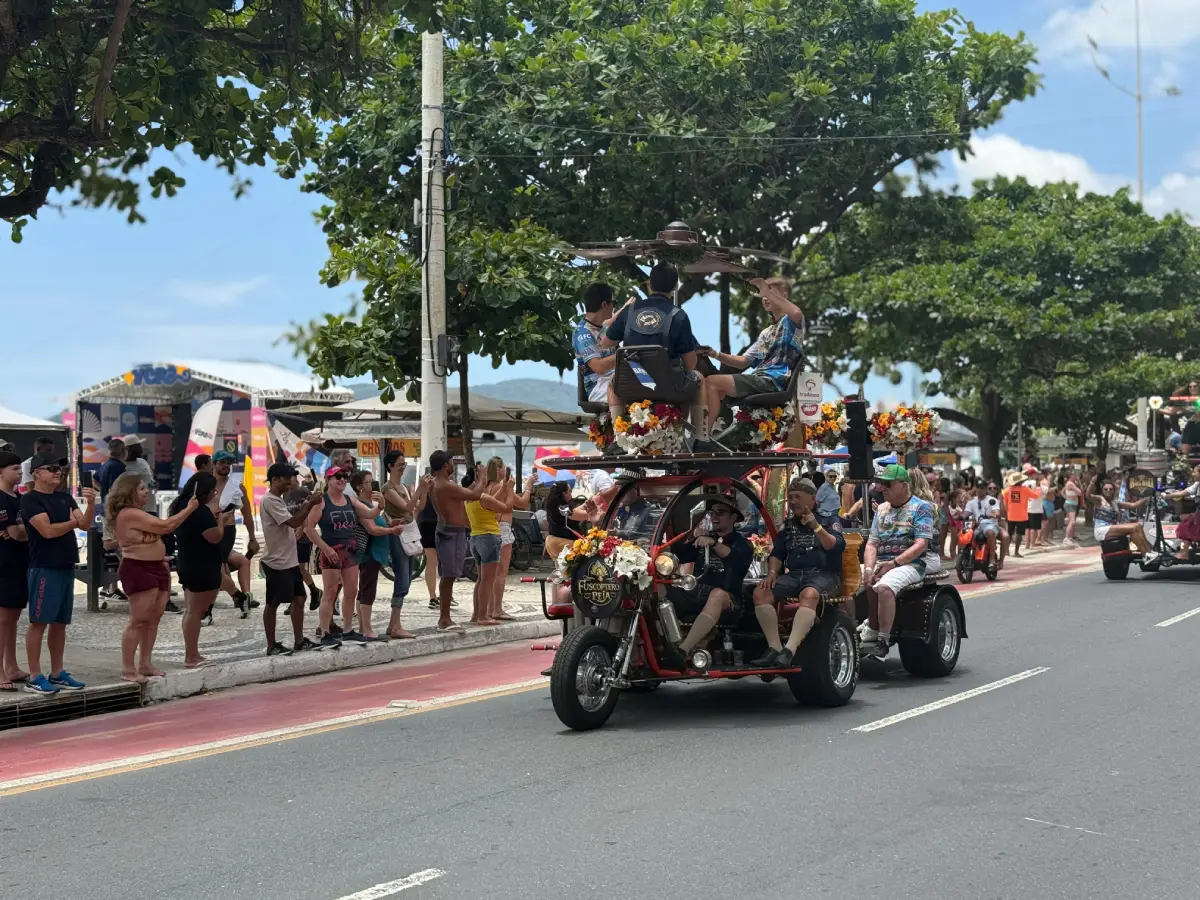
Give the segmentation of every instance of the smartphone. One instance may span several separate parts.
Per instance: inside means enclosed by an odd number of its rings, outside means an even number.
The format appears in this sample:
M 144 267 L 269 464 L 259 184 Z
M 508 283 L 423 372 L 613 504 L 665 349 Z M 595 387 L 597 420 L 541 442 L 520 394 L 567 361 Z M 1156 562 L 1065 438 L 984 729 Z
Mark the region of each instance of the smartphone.
M 89 489 L 93 488 L 94 481 L 93 480 L 93 473 L 90 471 L 83 471 L 80 475 L 80 485 L 81 489 Z
M 506 467 L 506 480 L 512 480 L 513 476 L 513 472 L 511 467 Z
M 226 513 L 235 511 L 238 507 L 238 504 L 234 503 L 231 503 L 223 508 L 222 512 Z

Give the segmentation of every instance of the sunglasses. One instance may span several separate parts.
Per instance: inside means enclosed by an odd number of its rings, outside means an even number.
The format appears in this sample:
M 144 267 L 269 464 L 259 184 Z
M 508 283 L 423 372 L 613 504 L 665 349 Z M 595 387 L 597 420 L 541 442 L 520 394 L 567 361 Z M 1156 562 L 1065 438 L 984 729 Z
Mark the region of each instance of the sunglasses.
M 348 479 L 348 475 L 344 473 L 340 473 L 328 476 L 328 480 L 342 480 L 344 481 Z
M 65 468 L 56 464 L 51 465 L 43 466 L 34 471 L 44 471 L 53 474 L 61 474 Z

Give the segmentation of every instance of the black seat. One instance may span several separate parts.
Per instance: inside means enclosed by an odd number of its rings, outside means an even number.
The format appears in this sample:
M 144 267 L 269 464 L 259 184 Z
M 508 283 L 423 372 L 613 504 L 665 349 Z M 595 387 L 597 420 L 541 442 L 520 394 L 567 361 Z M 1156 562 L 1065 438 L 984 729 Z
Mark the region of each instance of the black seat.
M 584 380 L 584 371 L 582 365 L 577 365 L 577 398 L 578 404 L 582 411 L 589 414 L 597 415 L 608 411 L 608 406 L 606 402 L 593 402 L 588 399 L 589 395 Z
M 802 370 L 797 366 L 791 371 L 786 385 L 782 391 L 768 392 L 746 396 L 732 401 L 735 405 L 745 408 L 772 408 L 785 406 L 795 398 L 796 394 L 797 381 Z
M 618 399 L 626 404 L 648 400 L 655 403 L 665 403 L 685 407 L 691 404 L 699 390 L 699 382 L 693 382 L 681 389 L 679 385 L 681 368 L 671 360 L 665 348 L 657 345 L 636 345 L 618 348 L 614 379 L 614 391 Z M 630 363 L 636 363 L 644 369 L 656 386 L 651 388 L 641 382 L 631 367 Z

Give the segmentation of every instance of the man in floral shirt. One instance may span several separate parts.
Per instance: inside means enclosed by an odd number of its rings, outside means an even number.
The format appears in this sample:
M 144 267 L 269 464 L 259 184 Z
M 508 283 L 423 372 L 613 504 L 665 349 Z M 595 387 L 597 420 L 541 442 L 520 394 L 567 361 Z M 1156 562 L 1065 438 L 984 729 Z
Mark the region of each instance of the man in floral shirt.
M 758 290 L 764 309 L 775 320 L 761 334 L 744 356 L 723 353 L 704 346 L 700 351 L 723 365 L 742 370 L 737 374 L 717 374 L 706 377 L 703 386 L 708 414 L 708 430 L 713 427 L 723 400 L 779 391 L 784 389 L 793 370 L 804 365 L 803 343 L 805 332 L 803 312 L 788 297 L 789 283 L 783 278 L 759 279 L 750 282 Z
M 889 651 L 889 639 L 895 618 L 897 594 L 905 588 L 921 583 L 925 574 L 924 555 L 932 543 L 935 512 L 932 504 L 911 494 L 907 471 L 901 464 L 888 465 L 875 479 L 885 501 L 878 509 L 864 553 L 864 583 L 867 587 L 870 610 L 867 627 L 861 634 L 864 652 L 879 659 L 885 658 Z

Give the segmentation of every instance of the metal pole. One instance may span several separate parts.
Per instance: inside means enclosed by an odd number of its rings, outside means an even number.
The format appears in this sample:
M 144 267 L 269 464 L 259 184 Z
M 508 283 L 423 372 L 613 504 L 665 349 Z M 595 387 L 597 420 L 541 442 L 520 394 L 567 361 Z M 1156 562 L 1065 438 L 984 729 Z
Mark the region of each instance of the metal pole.
M 422 334 L 421 346 L 422 366 L 421 453 L 426 459 L 433 451 L 447 448 L 445 364 L 450 360 L 437 360 L 437 340 L 446 334 L 444 197 L 443 148 L 445 139 L 443 103 L 443 36 L 441 32 L 427 32 L 422 35 L 422 199 L 426 242 L 424 248 L 427 257 L 422 272 L 423 308 L 421 316 Z
M 1134 0 L 1135 20 L 1136 85 L 1137 133 L 1137 160 L 1138 198 L 1139 204 L 1143 204 L 1144 196 L 1143 157 L 1143 90 L 1142 67 L 1142 55 L 1140 21 L 1140 0 Z
M 1147 398 L 1138 398 L 1137 403 L 1137 442 L 1136 449 L 1139 454 L 1144 454 L 1147 450 L 1147 430 L 1146 423 L 1148 411 L 1148 402 Z
M 1024 450 L 1023 431 L 1023 414 L 1021 409 L 1019 409 L 1017 427 L 1018 432 L 1017 437 L 1017 468 L 1019 471 L 1022 467 Z

